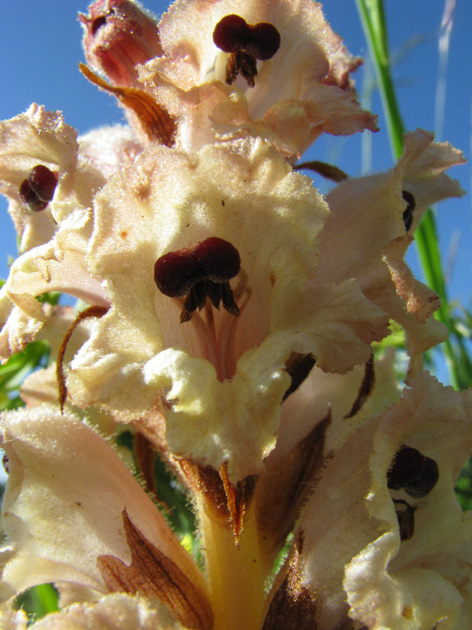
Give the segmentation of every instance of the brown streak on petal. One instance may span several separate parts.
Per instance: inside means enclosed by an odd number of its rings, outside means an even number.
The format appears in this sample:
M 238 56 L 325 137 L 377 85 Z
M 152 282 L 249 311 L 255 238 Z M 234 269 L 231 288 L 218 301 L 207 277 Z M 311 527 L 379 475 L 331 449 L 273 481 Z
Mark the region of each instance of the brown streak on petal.
M 323 462 L 323 455 L 326 431 L 331 421 L 330 413 L 326 418 L 316 425 L 308 435 L 283 456 L 274 461 L 272 466 L 270 460 L 266 462 L 267 472 L 262 476 L 256 494 L 258 520 L 262 539 L 268 553 L 278 552 L 293 527 L 302 507 L 313 487 L 313 482 Z
M 243 518 L 253 496 L 257 480 L 256 476 L 250 476 L 234 485 L 229 481 L 226 463 L 221 467 L 219 472 L 209 466 L 204 468 L 182 458 L 177 461 L 189 485 L 193 491 L 202 495 L 209 509 L 219 518 L 231 523 L 236 544 L 243 528 Z
M 84 64 L 80 63 L 79 68 L 83 75 L 91 82 L 101 88 L 117 97 L 123 105 L 133 111 L 136 115 L 142 126 L 144 131 L 150 140 L 157 140 L 166 146 L 171 147 L 174 141 L 174 134 L 176 126 L 175 121 L 166 110 L 159 106 L 150 95 L 143 91 L 133 88 L 112 86 L 92 71 Z
M 339 168 L 333 165 L 315 160 L 297 164 L 293 168 L 296 170 L 308 169 L 313 171 L 325 178 L 337 182 L 341 182 L 349 179 L 349 176 Z
M 109 307 L 94 305 L 81 312 L 68 330 L 60 347 L 56 365 L 56 376 L 58 384 L 59 396 L 59 402 L 62 414 L 64 410 L 64 406 L 67 398 L 67 389 L 65 383 L 65 379 L 63 365 L 63 361 L 68 342 L 77 325 L 86 319 L 93 317 L 99 318 L 106 314 Z
M 157 598 L 175 614 L 182 625 L 188 628 L 199 630 L 210 630 L 213 625 L 213 617 L 210 605 L 185 574 L 179 569 L 175 563 L 147 540 L 144 535 L 134 526 L 125 509 L 122 514 L 125 533 L 132 557 L 132 562 L 129 567 L 119 559 L 111 555 L 101 555 L 97 560 L 98 567 L 106 585 L 110 592 L 122 591 L 134 595 L 139 593 L 152 600 Z
M 365 370 L 363 380 L 359 389 L 358 395 L 352 406 L 350 412 L 343 418 L 346 419 L 351 418 L 359 411 L 366 401 L 373 389 L 375 382 L 374 357 L 372 355 L 365 365 Z
M 237 542 L 242 528 L 242 522 L 244 511 L 244 506 L 240 503 L 237 491 L 234 485 L 229 480 L 227 472 L 227 463 L 224 463 L 220 468 L 219 474 L 222 480 L 227 500 L 227 504 L 230 512 L 235 541 Z
M 303 536 L 300 532 L 293 546 L 294 551 L 286 577 L 275 593 L 270 604 L 263 626 L 263 630 L 318 630 L 316 619 L 316 604 L 313 597 L 308 588 L 302 585 L 301 580 L 300 561 L 303 545 Z
M 203 496 L 208 506 L 217 517 L 229 520 L 230 515 L 227 503 L 226 495 L 222 481 L 217 471 L 210 466 L 204 468 L 194 464 L 183 458 L 177 460 L 190 489 L 195 493 Z
M 227 499 L 227 503 L 231 517 L 231 522 L 236 545 L 237 544 L 244 525 L 243 521 L 245 513 L 253 496 L 257 480 L 257 476 L 250 476 L 239 482 L 235 486 L 230 482 L 227 471 L 227 465 L 225 462 L 220 469 L 220 476 L 222 480 Z

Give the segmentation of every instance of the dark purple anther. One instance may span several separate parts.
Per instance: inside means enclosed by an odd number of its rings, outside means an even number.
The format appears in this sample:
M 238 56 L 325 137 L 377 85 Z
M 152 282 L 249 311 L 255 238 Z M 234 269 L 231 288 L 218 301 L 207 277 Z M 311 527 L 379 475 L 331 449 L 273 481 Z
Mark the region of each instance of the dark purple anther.
M 41 211 L 45 209 L 53 197 L 57 183 L 57 175 L 51 171 L 44 165 L 37 165 L 31 171 L 27 179 L 24 180 L 20 186 L 19 191 L 20 199 L 33 211 Z
M 416 449 L 406 446 L 402 446 L 396 454 L 387 475 L 388 488 L 396 490 L 403 488 L 406 483 L 416 480 L 420 477 L 424 466 L 424 456 Z
M 436 484 L 439 478 L 439 469 L 437 464 L 433 459 L 423 455 L 416 449 L 403 445 L 397 453 L 387 473 L 387 484 L 389 489 L 396 490 L 404 489 L 409 495 L 415 498 L 423 498 L 429 494 Z
M 213 33 L 213 40 L 216 46 L 226 53 L 232 53 L 244 48 L 249 36 L 250 30 L 248 25 L 244 19 L 238 15 L 232 14 L 224 17 L 216 26 Z
M 180 321 L 188 321 L 195 310 L 203 308 L 208 298 L 217 309 L 222 301 L 224 308 L 236 316 L 239 312 L 228 281 L 240 272 L 240 258 L 239 253 L 233 245 L 227 241 L 218 237 L 211 237 L 206 240 L 191 244 L 179 250 L 165 254 L 156 261 L 154 269 L 154 279 L 158 288 L 163 294 L 173 298 L 180 298 L 186 296 L 183 314 Z
M 439 478 L 439 469 L 436 461 L 429 457 L 425 457 L 424 467 L 421 476 L 417 479 L 404 485 L 404 488 L 408 495 L 414 498 L 423 498 L 429 494 L 436 484 Z
M 402 193 L 402 197 L 407 204 L 407 208 L 403 212 L 402 216 L 406 231 L 408 232 L 411 228 L 413 220 L 413 212 L 416 206 L 416 202 L 414 196 L 409 192 L 403 189 Z
M 3 455 L 2 464 L 4 469 L 7 474 L 9 474 L 9 459 L 6 453 Z
M 269 23 L 259 23 L 255 25 L 247 24 L 243 18 L 234 14 L 223 17 L 216 26 L 213 33 L 213 40 L 216 46 L 225 52 L 231 54 L 226 71 L 226 82 L 231 85 L 239 73 L 247 80 L 250 87 L 254 86 L 254 78 L 257 74 L 257 60 L 267 60 L 273 57 L 280 47 L 280 35 L 276 27 Z
M 267 60 L 273 57 L 280 47 L 280 35 L 277 29 L 270 23 L 259 23 L 254 26 L 249 25 L 251 37 L 246 50 L 254 55 L 258 60 Z

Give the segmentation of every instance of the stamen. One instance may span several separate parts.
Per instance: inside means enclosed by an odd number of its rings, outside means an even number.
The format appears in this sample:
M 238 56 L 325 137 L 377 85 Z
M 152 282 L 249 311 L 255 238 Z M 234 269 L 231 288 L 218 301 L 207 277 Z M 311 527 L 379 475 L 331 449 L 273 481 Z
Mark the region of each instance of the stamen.
M 254 78 L 257 74 L 257 65 L 255 59 L 243 51 L 239 51 L 231 55 L 228 61 L 226 69 L 225 81 L 228 85 L 232 85 L 236 79 L 239 73 L 245 78 L 250 87 L 254 87 L 255 83 Z
M 399 499 L 394 501 L 396 514 L 399 525 L 400 536 L 401 542 L 411 539 L 413 536 L 415 523 L 414 514 L 416 507 L 412 506 L 405 501 Z
M 227 53 L 232 53 L 242 49 L 248 37 L 249 26 L 243 18 L 235 14 L 231 14 L 224 17 L 216 26 L 213 33 L 213 40 L 216 46 Z
M 387 484 L 389 489 L 396 490 L 404 489 L 407 494 L 414 498 L 422 498 L 428 495 L 432 490 L 436 484 L 439 478 L 439 471 L 437 463 L 431 458 L 423 455 L 416 449 L 403 445 L 396 454 L 390 468 L 387 473 Z
M 167 253 L 156 261 L 154 269 L 154 277 L 157 287 L 163 294 L 173 298 L 186 298 L 181 316 L 181 322 L 190 321 L 195 311 L 203 308 L 209 298 L 214 307 L 218 309 L 221 302 L 226 310 L 236 317 L 239 313 L 239 309 L 235 301 L 229 281 L 240 272 L 240 256 L 236 248 L 229 242 L 217 237 L 212 237 L 203 241 L 191 244 L 180 250 Z
M 408 495 L 414 498 L 423 498 L 429 494 L 436 484 L 439 478 L 439 469 L 436 461 L 429 457 L 425 457 L 423 470 L 420 478 L 412 482 L 406 484 L 404 488 Z
M 226 53 L 231 53 L 226 70 L 226 84 L 232 85 L 239 73 L 246 79 L 250 87 L 254 87 L 254 79 L 257 74 L 257 60 L 263 61 L 272 58 L 280 48 L 280 35 L 276 27 L 269 23 L 259 23 L 255 25 L 247 24 L 243 17 L 233 14 L 224 17 L 216 26 L 213 33 L 213 40 L 216 46 Z
M 201 315 L 197 313 L 192 316 L 191 323 L 196 333 L 201 348 L 202 356 L 208 360 L 214 366 L 220 381 L 223 382 L 228 376 L 223 367 L 220 357 L 219 349 L 220 345 L 213 319 L 208 316 L 208 311 L 212 309 L 208 305 L 205 307 L 206 321 Z M 182 324 L 182 315 L 181 322 Z
M 408 232 L 411 228 L 413 220 L 413 212 L 416 206 L 416 202 L 414 196 L 409 192 L 403 189 L 402 194 L 403 199 L 407 202 L 407 207 L 403 212 L 402 216 L 406 231 Z
M 406 483 L 416 480 L 421 476 L 424 464 L 424 456 L 416 449 L 406 446 L 402 446 L 396 454 L 391 466 L 387 474 L 388 488 L 396 490 L 403 488 Z
M 52 172 L 45 165 L 37 165 L 31 171 L 27 179 L 24 180 L 20 186 L 19 193 L 21 200 L 28 205 L 29 209 L 36 212 L 44 210 L 52 199 L 57 185 L 57 174 Z
M 221 318 L 218 334 L 219 362 L 221 369 L 222 380 L 232 377 L 236 372 L 237 358 L 235 354 L 235 346 L 239 317 L 231 317 L 230 311 Z M 242 314 L 250 299 L 252 293 L 251 289 L 248 285 L 248 276 L 242 269 L 237 278 L 237 282 L 234 288 L 234 299 L 238 306 L 239 314 Z

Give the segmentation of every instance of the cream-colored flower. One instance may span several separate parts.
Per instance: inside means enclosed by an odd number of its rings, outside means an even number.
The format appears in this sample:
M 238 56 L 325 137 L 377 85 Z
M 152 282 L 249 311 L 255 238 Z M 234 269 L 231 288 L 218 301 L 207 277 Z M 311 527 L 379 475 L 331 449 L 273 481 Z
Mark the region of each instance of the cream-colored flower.
M 353 629 L 363 627 L 373 630 L 430 630 L 437 624 L 451 630 L 461 630 L 470 626 L 472 611 L 471 585 L 472 537 L 470 513 L 463 513 L 454 494 L 455 482 L 472 449 L 471 426 L 472 392 L 459 393 L 441 385 L 426 372 L 413 377 L 401 400 L 379 416 L 373 418 L 352 434 L 327 465 L 314 488 L 301 520 L 291 561 L 275 585 L 274 610 L 278 599 L 284 597 L 293 604 L 292 614 L 304 612 L 322 630 L 338 627 Z M 305 599 L 296 597 L 305 590 Z
M 1 191 L 10 199 L 9 209 L 21 239 L 20 256 L 12 265 L 8 279 L 0 294 L 1 319 L 3 327 L 0 337 L 0 357 L 5 360 L 13 353 L 18 352 L 33 339 L 45 321 L 45 310 L 35 297 L 50 291 L 61 291 L 96 305 L 107 305 L 107 297 L 99 279 L 90 274 L 85 263 L 85 256 L 93 226 L 92 207 L 93 196 L 104 184 L 109 176 L 123 166 L 132 163 L 141 148 L 129 129 L 118 127 L 99 130 L 77 139 L 75 130 L 65 124 L 61 113 L 46 112 L 43 107 L 32 105 L 27 112 L 1 124 L 0 131 L 1 150 L 0 159 L 0 177 Z
M 348 75 L 362 62 L 347 53 L 340 38 L 331 29 L 324 18 L 320 4 L 307 0 L 241 1 L 229 0 L 177 0 L 163 17 L 159 25 L 159 32 L 164 53 L 139 68 L 140 78 L 148 91 L 153 90 L 158 100 L 173 116 L 181 116 L 178 143 L 186 149 L 196 149 L 203 142 L 253 135 L 269 138 L 285 154 L 291 157 L 299 155 L 323 132 L 339 135 L 347 135 L 365 129 L 376 130 L 376 118 L 359 107 Z
M 370 342 L 386 335 L 386 320 L 382 312 L 365 299 L 354 280 L 323 284 L 312 281 L 316 273 L 318 237 L 329 210 L 308 179 L 294 172 L 266 142 L 250 139 L 233 144 L 206 146 L 193 158 L 165 147 L 149 146 L 131 169 L 112 179 L 95 199 L 95 228 L 87 259 L 91 271 L 103 279 L 113 307 L 96 325 L 95 334 L 73 360 L 68 385 L 73 400 L 82 405 L 98 404 L 127 422 L 149 411 L 158 399 L 167 400 L 167 439 L 173 453 L 218 470 L 226 462 L 233 482 L 262 471 L 262 461 L 275 444 L 282 399 L 291 382 L 290 359 L 312 355 L 321 369 L 343 373 L 370 357 Z M 169 262 L 172 289 L 169 293 L 155 278 L 155 264 L 169 254 L 182 260 L 174 273 L 173 261 Z M 215 283 L 206 257 L 214 255 L 211 244 L 207 253 L 193 254 L 196 246 L 204 248 L 215 239 L 223 249 L 218 261 L 221 277 Z M 215 309 L 207 292 L 226 286 L 230 303 Z M 198 291 L 203 291 L 199 309 L 188 306 L 188 300 L 199 300 Z M 241 259 L 233 271 L 233 255 Z
M 411 356 L 424 351 L 447 338 L 447 329 L 430 315 L 439 308 L 439 299 L 435 293 L 415 279 L 403 259 L 412 240 L 412 235 L 428 206 L 448 197 L 459 197 L 464 194 L 457 180 L 453 180 L 444 172 L 452 166 L 465 163 L 462 153 L 446 143 L 433 143 L 433 134 L 419 130 L 405 134 L 403 155 L 394 168 L 387 172 L 349 180 L 338 185 L 326 197 L 331 212 L 321 235 L 318 275 L 324 281 L 341 281 L 348 277 L 356 278 L 365 295 L 401 324 L 407 332 L 407 343 Z

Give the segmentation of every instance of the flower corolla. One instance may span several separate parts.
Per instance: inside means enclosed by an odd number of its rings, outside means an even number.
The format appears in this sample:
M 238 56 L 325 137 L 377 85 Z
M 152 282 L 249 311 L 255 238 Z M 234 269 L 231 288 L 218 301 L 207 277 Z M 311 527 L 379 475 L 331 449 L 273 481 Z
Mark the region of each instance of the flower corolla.
M 387 172 L 350 178 L 324 164 L 318 171 L 339 181 L 325 197 L 292 165 L 320 134 L 346 135 L 376 128 L 376 117 L 360 108 L 350 75 L 360 65 L 325 21 L 320 4 L 306 0 L 177 0 L 157 25 L 152 15 L 130 0 L 97 0 L 80 19 L 84 28 L 85 76 L 122 104 L 131 126 L 102 128 L 79 137 L 59 113 L 36 106 L 0 126 L 0 190 L 8 197 L 21 248 L 0 295 L 0 356 L 5 362 L 35 339 L 48 340 L 52 358 L 26 378 L 19 392 L 27 407 L 0 415 L 0 444 L 9 476 L 3 503 L 4 544 L 0 551 L 0 624 L 8 630 L 25 630 L 28 620 L 14 605 L 14 596 L 40 584 L 55 583 L 64 609 L 35 622 L 37 629 L 76 628 L 236 630 L 316 629 L 321 630 L 462 630 L 471 624 L 472 523 L 455 498 L 454 484 L 471 451 L 472 394 L 444 387 L 422 367 L 422 353 L 447 338 L 447 329 L 433 317 L 440 304 L 434 292 L 415 279 L 403 258 L 428 205 L 463 193 L 445 170 L 464 161 L 461 153 L 421 129 L 405 135 L 401 159 Z M 401 328 L 408 361 L 403 380 L 396 378 L 394 347 L 386 348 L 391 327 Z M 47 298 L 53 290 L 77 299 L 76 310 Z

